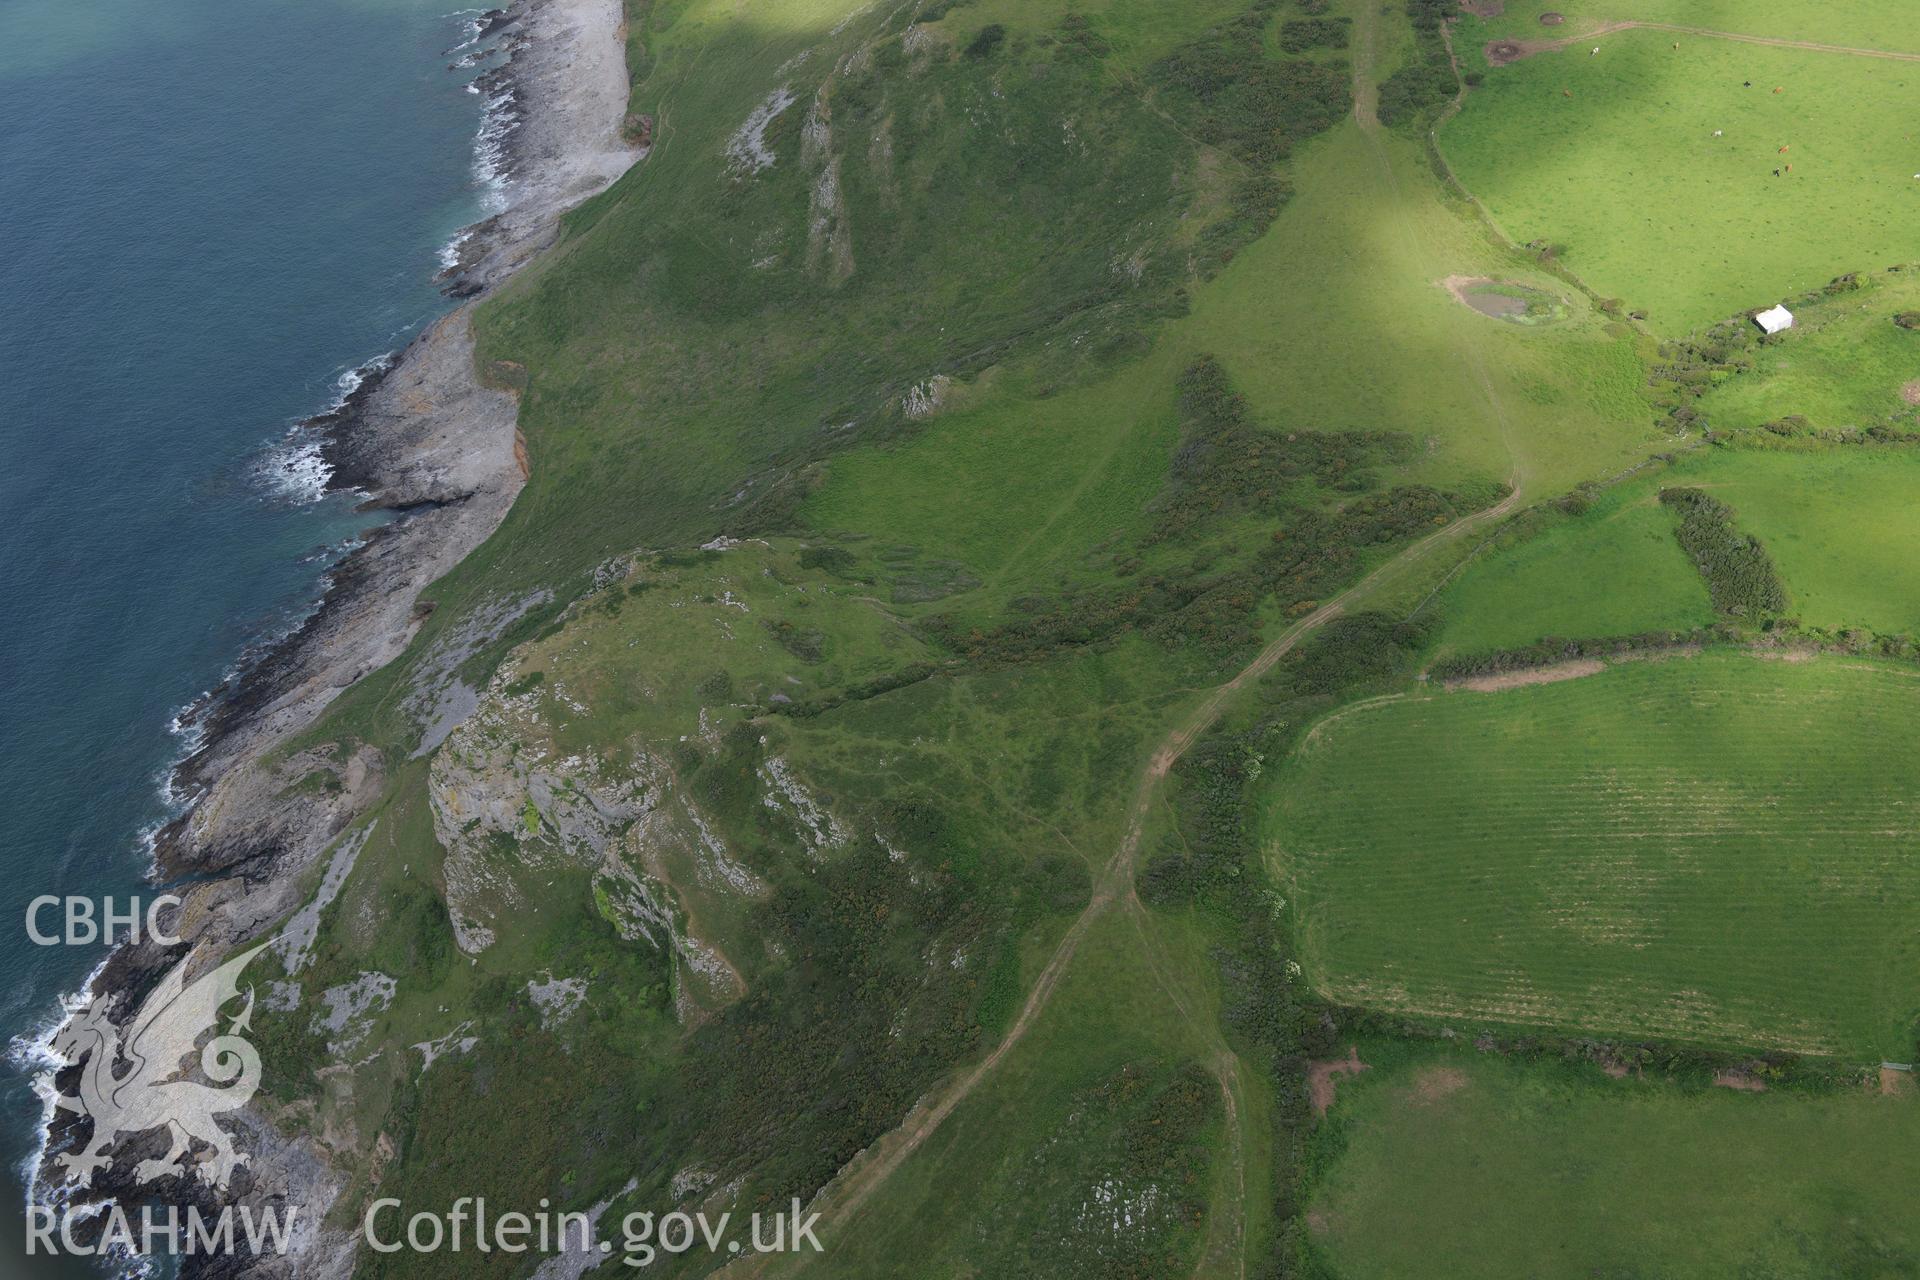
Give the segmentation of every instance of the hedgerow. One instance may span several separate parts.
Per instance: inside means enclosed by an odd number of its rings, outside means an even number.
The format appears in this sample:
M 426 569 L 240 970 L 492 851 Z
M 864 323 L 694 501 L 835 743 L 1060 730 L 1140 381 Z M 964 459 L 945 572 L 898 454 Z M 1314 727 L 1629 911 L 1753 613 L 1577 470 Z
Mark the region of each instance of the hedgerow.
M 1329 1053 L 1342 1025 L 1302 978 L 1278 911 L 1279 895 L 1254 839 L 1254 790 L 1267 762 L 1287 751 L 1298 728 L 1335 699 L 1408 672 L 1428 638 L 1424 628 L 1376 612 L 1337 619 L 1287 655 L 1263 683 L 1261 716 L 1250 730 L 1217 729 L 1180 760 L 1173 774 L 1176 829 L 1138 880 L 1141 898 L 1156 907 L 1196 905 L 1213 915 L 1221 941 L 1209 953 L 1221 978 L 1223 1028 L 1236 1054 L 1267 1083 L 1271 1096 L 1271 1233 L 1253 1275 L 1275 1278 L 1311 1274 L 1302 1221 L 1307 1144 L 1314 1125 L 1308 1082 L 1310 1059 Z
M 1755 620 L 1781 615 L 1788 607 L 1787 593 L 1764 546 L 1755 538 L 1738 531 L 1733 508 L 1697 488 L 1669 488 L 1661 491 L 1661 502 L 1681 512 L 1677 538 L 1705 579 L 1715 609 L 1725 616 Z

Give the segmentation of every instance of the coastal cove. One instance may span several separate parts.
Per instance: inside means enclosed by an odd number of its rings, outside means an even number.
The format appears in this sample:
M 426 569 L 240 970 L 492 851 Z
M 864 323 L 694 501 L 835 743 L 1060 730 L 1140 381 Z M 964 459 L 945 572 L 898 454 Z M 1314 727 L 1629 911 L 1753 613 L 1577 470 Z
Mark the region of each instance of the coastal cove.
M 186 744 L 170 727 L 180 709 L 220 681 L 249 650 L 285 632 L 312 609 L 328 566 L 380 516 L 356 512 L 349 493 L 315 501 L 323 474 L 311 449 L 289 449 L 289 426 L 335 401 L 364 361 L 396 348 L 450 305 L 434 281 L 455 232 L 492 210 L 474 149 L 485 97 L 467 86 L 486 63 L 458 67 L 479 15 L 436 0 L 330 0 L 302 5 L 196 0 L 165 6 L 28 1 L 0 11 L 0 105 L 13 125 L 0 141 L 1 205 L 0 319 L 1 581 L 7 603 L 0 648 L 10 696 L 0 731 L 5 887 L 0 893 L 0 1025 L 29 1041 L 104 954 L 100 947 L 34 947 L 23 931 L 27 902 L 40 895 L 141 893 L 150 853 L 141 836 L 168 817 L 160 782 Z M 41 1109 L 18 1053 L 0 1078 L 7 1196 L 17 1205 Z

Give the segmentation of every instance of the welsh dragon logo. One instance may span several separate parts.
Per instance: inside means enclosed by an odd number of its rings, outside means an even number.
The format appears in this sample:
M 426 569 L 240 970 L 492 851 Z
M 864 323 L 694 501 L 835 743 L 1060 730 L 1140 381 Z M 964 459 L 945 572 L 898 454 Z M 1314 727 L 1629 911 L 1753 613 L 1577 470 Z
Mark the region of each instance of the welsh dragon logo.
M 200 1069 L 215 1086 L 179 1078 L 200 1037 L 218 1024 L 222 1008 L 240 995 L 239 974 L 263 948 L 255 947 L 186 986 L 185 976 L 199 950 L 173 969 L 143 1003 L 136 1017 L 122 1029 L 110 1022 L 106 1002 L 97 1000 L 60 1030 L 51 1047 L 67 1064 L 83 1064 L 79 1096 L 58 1095 L 56 1106 L 92 1119 L 92 1135 L 85 1149 L 55 1158 L 81 1188 L 92 1186 L 95 1172 L 113 1163 L 109 1151 L 121 1137 L 167 1128 L 171 1146 L 163 1158 L 139 1162 L 135 1169 L 136 1184 L 143 1185 L 179 1171 L 179 1162 L 197 1141 L 211 1148 L 211 1156 L 192 1167 L 201 1180 L 224 1190 L 247 1157 L 215 1121 L 215 1115 L 244 1107 L 259 1090 L 260 1054 L 241 1034 L 249 1030 L 255 997 L 249 986 L 245 1005 L 226 1033 L 215 1036 L 198 1050 Z

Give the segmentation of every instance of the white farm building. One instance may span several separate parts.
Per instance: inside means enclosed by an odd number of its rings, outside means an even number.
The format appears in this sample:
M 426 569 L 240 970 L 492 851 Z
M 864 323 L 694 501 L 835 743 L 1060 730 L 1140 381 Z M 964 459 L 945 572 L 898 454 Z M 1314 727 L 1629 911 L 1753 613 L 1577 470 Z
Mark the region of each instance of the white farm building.
M 1768 335 L 1776 334 L 1791 328 L 1795 322 L 1795 316 L 1783 305 L 1776 305 L 1768 309 L 1757 313 L 1753 317 L 1754 322 Z

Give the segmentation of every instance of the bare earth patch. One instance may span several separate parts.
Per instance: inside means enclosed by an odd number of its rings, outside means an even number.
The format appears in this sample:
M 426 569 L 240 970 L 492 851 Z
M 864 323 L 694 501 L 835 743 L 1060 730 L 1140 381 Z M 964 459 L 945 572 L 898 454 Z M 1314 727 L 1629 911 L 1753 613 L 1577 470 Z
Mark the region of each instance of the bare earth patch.
M 1438 281 L 1456 301 L 1487 317 L 1525 325 L 1553 323 L 1566 318 L 1570 309 L 1564 298 L 1557 297 L 1543 290 L 1514 281 L 1500 280 L 1489 277 L 1453 275 Z
M 1606 669 L 1606 663 L 1596 659 L 1581 659 L 1563 663 L 1453 681 L 1449 681 L 1445 687 L 1480 692 L 1496 692 L 1521 687 L 1553 683 L 1595 675 Z
M 1563 24 L 1565 20 L 1564 15 L 1557 12 L 1549 11 L 1542 13 L 1539 17 L 1539 22 L 1546 26 L 1555 26 Z
M 1883 1065 L 1879 1070 L 1879 1092 L 1881 1096 L 1906 1098 L 1914 1096 L 1920 1089 L 1911 1072 Z
M 1356 1075 L 1371 1068 L 1359 1059 L 1356 1047 L 1350 1047 L 1347 1058 L 1311 1063 L 1309 1075 L 1310 1095 L 1313 1110 L 1317 1116 L 1324 1116 L 1333 1103 L 1336 1093 L 1335 1077 L 1342 1075 Z
M 1798 664 L 1810 662 L 1819 656 L 1819 650 L 1811 647 L 1784 647 L 1772 649 L 1754 649 L 1754 656 L 1764 660 Z
M 1901 390 L 1902 399 L 1909 405 L 1920 406 L 1920 378 L 1905 383 Z
M 1423 1070 L 1415 1082 L 1414 1091 L 1415 1100 L 1424 1105 L 1430 1105 L 1464 1089 L 1469 1081 L 1464 1071 L 1449 1067 L 1435 1067 Z
M 1740 1091 L 1758 1093 L 1767 1091 L 1766 1084 L 1743 1071 L 1728 1069 L 1717 1073 L 1713 1081 L 1714 1086 Z
M 1475 276 L 1451 275 L 1443 279 L 1440 283 L 1456 301 L 1464 305 L 1470 305 L 1468 291 L 1474 287 L 1493 283 L 1490 277 Z
M 1460 0 L 1460 9 L 1483 19 L 1489 19 L 1501 16 L 1505 10 L 1504 0 Z

